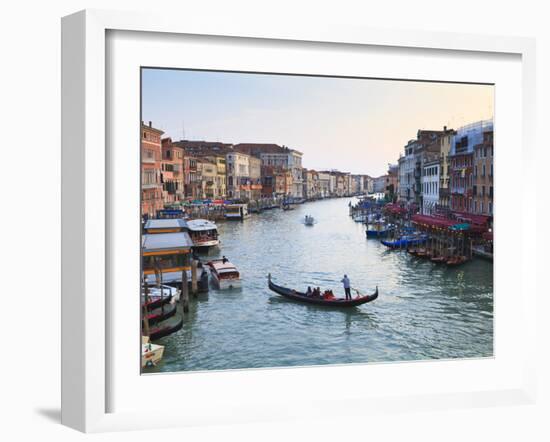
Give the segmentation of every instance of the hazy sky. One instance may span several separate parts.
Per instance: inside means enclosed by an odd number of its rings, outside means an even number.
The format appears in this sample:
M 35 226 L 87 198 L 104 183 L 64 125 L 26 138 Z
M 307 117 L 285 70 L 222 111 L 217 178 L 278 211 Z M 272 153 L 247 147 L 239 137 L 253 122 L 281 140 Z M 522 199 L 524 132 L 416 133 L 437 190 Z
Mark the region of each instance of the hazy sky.
M 418 129 L 441 129 L 444 125 L 455 128 L 474 121 L 493 117 L 494 86 L 383 80 L 330 78 L 152 69 L 144 69 L 142 77 L 142 120 L 151 122 L 174 140 L 180 140 L 185 129 L 185 139 L 216 141 L 231 143 L 247 142 L 274 143 L 304 152 L 303 167 L 315 169 L 333 169 L 376 176 L 387 173 L 387 163 L 395 163 L 408 140 L 415 138 Z

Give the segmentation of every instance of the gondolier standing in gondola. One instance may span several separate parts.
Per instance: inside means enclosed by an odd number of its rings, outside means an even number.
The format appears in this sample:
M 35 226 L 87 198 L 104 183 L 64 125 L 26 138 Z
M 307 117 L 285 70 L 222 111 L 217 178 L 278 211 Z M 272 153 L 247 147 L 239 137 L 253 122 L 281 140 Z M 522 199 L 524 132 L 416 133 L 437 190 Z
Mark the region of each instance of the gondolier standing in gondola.
M 344 275 L 344 277 L 341 281 L 343 284 L 345 292 L 345 299 L 348 300 L 348 299 L 351 300 L 352 298 L 351 294 L 350 281 L 347 275 Z

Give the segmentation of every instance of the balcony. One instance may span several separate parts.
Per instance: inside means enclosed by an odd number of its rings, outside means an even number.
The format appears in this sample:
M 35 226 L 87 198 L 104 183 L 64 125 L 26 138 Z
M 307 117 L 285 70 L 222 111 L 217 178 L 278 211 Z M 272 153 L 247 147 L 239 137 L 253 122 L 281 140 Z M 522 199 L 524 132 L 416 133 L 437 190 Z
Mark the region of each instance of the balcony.
M 154 164 L 156 163 L 156 159 L 154 157 L 150 157 L 142 156 L 141 162 L 147 164 Z

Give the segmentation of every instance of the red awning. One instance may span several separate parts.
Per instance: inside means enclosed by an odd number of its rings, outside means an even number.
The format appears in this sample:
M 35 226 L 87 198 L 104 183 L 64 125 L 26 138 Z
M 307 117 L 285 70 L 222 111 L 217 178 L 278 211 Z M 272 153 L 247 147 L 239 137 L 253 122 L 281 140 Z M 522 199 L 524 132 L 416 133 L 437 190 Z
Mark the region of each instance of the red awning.
M 458 223 L 454 220 L 451 220 L 446 218 L 433 216 L 416 214 L 411 217 L 412 221 L 418 224 L 425 225 L 425 226 L 443 228 L 448 228 Z

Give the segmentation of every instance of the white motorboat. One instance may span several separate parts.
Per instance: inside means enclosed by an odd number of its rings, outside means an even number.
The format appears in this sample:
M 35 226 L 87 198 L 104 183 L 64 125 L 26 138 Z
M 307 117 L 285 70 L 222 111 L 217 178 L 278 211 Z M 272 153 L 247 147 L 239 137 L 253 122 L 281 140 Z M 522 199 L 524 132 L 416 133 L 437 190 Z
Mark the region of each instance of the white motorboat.
M 236 267 L 227 259 L 223 258 L 223 259 L 212 260 L 207 263 L 211 271 L 212 280 L 217 287 L 221 290 L 237 288 L 241 288 L 241 280 L 240 275 Z
M 195 248 L 208 248 L 219 245 L 218 233 L 216 224 L 208 220 L 202 219 L 187 220 L 187 227 L 189 235 Z
M 141 364 L 142 368 L 154 366 L 162 359 L 164 350 L 164 346 L 156 344 L 151 343 L 148 336 L 142 336 L 142 345 Z

